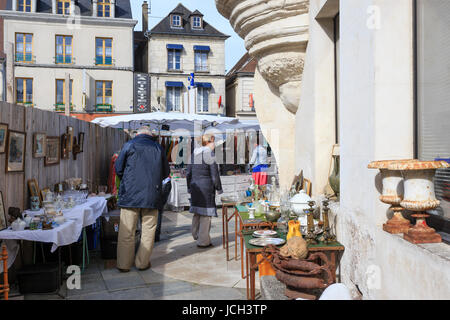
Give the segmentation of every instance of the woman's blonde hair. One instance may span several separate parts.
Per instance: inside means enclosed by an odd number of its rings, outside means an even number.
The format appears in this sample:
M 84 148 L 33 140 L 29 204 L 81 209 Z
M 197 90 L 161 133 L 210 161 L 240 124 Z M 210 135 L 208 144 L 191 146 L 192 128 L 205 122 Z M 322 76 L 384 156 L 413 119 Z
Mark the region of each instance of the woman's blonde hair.
M 215 140 L 215 136 L 212 134 L 205 134 L 204 136 L 203 134 L 201 141 L 202 139 L 202 146 L 205 146 L 211 142 L 214 142 Z

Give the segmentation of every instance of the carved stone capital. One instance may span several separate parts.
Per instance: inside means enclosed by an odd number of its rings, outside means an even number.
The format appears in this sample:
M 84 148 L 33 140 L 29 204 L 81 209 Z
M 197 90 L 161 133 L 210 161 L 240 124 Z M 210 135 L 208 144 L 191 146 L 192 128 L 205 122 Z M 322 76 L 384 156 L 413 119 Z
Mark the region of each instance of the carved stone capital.
M 250 55 L 258 59 L 258 69 L 265 80 L 278 91 L 279 96 L 286 108 L 292 113 L 296 114 L 300 98 L 300 88 L 308 39 L 309 23 L 308 13 L 309 9 L 309 0 L 216 0 L 216 5 L 220 13 L 229 20 L 233 28 L 245 41 L 245 45 Z

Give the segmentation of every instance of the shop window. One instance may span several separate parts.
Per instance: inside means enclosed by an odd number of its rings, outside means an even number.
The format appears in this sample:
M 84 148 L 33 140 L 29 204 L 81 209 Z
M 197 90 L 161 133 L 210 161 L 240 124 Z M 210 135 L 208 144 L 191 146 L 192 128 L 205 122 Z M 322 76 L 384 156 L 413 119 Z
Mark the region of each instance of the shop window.
M 447 33 L 450 28 L 450 0 L 416 0 L 416 12 L 416 155 L 421 160 L 431 160 L 442 159 L 450 162 L 450 141 L 449 137 L 450 127 L 450 109 L 448 105 L 450 98 L 450 49 L 450 38 Z M 436 171 L 435 182 L 436 197 L 441 201 L 440 207 L 430 212 L 436 214 L 430 218 L 429 224 L 439 230 L 449 233 L 450 211 L 450 169 L 441 169 Z M 442 219 L 441 222 L 432 222 L 437 218 Z

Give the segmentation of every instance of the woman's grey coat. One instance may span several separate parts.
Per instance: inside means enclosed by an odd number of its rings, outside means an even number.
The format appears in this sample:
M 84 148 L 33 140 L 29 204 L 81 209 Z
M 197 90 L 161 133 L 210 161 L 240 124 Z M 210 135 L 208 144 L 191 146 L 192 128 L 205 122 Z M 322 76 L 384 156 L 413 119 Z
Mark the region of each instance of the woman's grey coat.
M 223 193 L 218 166 L 215 160 L 214 154 L 209 147 L 202 147 L 194 150 L 192 157 L 192 162 L 187 167 L 187 185 L 188 191 L 191 195 L 191 203 L 190 212 L 200 215 L 217 217 L 216 205 L 215 200 L 216 190 L 219 194 Z

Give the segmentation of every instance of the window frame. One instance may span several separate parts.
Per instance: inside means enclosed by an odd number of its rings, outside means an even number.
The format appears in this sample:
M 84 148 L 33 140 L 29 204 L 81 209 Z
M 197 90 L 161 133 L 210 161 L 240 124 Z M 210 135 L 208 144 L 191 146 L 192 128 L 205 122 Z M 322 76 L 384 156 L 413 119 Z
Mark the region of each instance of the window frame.
M 55 105 L 65 105 L 66 92 L 65 91 L 65 79 L 55 79 Z M 58 81 L 62 81 L 63 89 L 63 98 L 62 102 L 58 102 Z M 73 79 L 70 79 L 69 93 L 70 97 L 70 104 L 72 107 L 73 103 Z
M 15 32 L 15 42 L 14 47 L 15 55 L 14 60 L 15 62 L 28 63 L 33 63 L 34 42 L 34 35 L 35 34 L 31 33 Z M 23 36 L 23 42 L 22 40 L 23 47 L 23 52 L 19 53 L 22 54 L 24 58 L 23 60 L 17 60 L 17 55 L 19 54 L 17 51 L 17 45 L 18 43 L 17 38 L 18 34 Z M 31 57 L 31 59 L 30 60 L 26 60 L 26 54 L 27 56 L 26 49 L 26 37 L 27 35 L 31 35 L 31 53 L 29 53 Z
M 110 18 L 111 16 L 111 8 L 112 4 L 110 0 L 99 0 L 97 3 L 97 17 Z M 107 16 L 105 8 L 106 8 L 110 9 L 108 10 L 109 14 Z M 102 13 L 102 15 L 99 14 Z
M 210 88 L 202 87 L 198 87 L 197 90 L 197 95 L 196 100 L 197 108 L 196 112 L 199 113 L 208 113 L 209 111 L 209 106 L 211 90 Z M 205 108 L 205 98 L 204 94 L 206 90 L 207 94 L 206 107 L 206 111 Z M 200 108 L 199 109 L 199 104 L 200 98 L 201 96 L 201 100 L 202 104 Z M 201 91 L 201 95 L 200 93 Z
M 70 0 L 57 0 L 56 3 L 56 13 L 62 15 L 70 15 Z M 59 9 L 59 4 L 62 4 L 62 11 L 60 14 Z M 67 4 L 67 8 L 66 6 Z
M 166 112 L 181 112 L 181 107 L 182 87 L 166 87 Z M 169 109 L 169 103 L 170 99 L 169 98 L 169 92 L 173 92 L 173 94 L 174 100 L 170 110 Z M 177 107 L 176 102 L 179 101 L 178 108 L 174 109 L 173 106 Z M 178 92 L 179 93 L 178 95 L 174 94 Z M 175 98 L 178 96 L 178 99 Z
M 32 0 L 30 0 L 30 4 L 26 4 L 26 1 L 28 0 L 17 0 L 17 6 L 16 10 L 20 12 L 33 12 L 32 4 Z M 23 7 L 24 10 L 19 10 L 20 6 L 24 6 Z M 25 10 L 28 8 L 29 8 L 29 11 Z
M 15 100 L 16 104 L 29 105 L 33 105 L 34 97 L 34 89 L 33 91 L 34 83 L 33 78 L 27 77 L 16 77 L 15 80 Z M 19 102 L 18 99 L 18 80 L 22 80 L 23 96 L 23 101 Z M 27 84 L 27 80 L 31 80 L 31 101 L 27 101 L 27 88 L 28 88 Z
M 73 64 L 73 36 L 71 35 L 55 35 L 55 64 Z M 58 37 L 62 37 L 63 39 L 63 52 L 62 56 L 63 58 L 63 62 L 58 62 L 58 52 L 57 54 L 58 43 L 57 41 Z M 70 38 L 71 40 L 71 45 L 70 43 L 71 51 L 70 58 L 70 62 L 66 62 L 66 56 L 67 58 L 66 51 L 66 38 Z
M 209 72 L 209 67 L 208 63 L 209 59 L 209 52 L 207 51 L 203 51 L 195 50 L 194 53 L 194 68 L 195 72 Z M 203 63 L 200 66 L 200 68 L 198 68 L 197 59 L 197 57 L 199 54 L 201 58 L 203 55 L 206 55 L 205 63 L 203 66 Z M 200 59 L 201 60 L 203 61 L 204 60 Z
M 181 56 L 182 50 L 178 49 L 167 49 L 167 70 L 170 71 L 182 71 L 182 67 Z M 176 60 L 178 54 L 179 58 L 179 67 L 177 70 L 176 65 L 177 65 Z M 170 59 L 170 55 L 172 52 L 172 59 Z M 171 69 L 170 66 L 171 62 L 173 67 Z
M 192 16 L 191 21 L 192 29 L 199 29 L 199 30 L 203 29 L 203 18 L 200 16 Z M 195 24 L 195 20 L 198 19 L 199 25 L 200 26 L 196 26 Z
M 174 28 L 180 28 L 184 27 L 182 25 L 182 19 L 181 15 L 177 14 L 172 14 L 170 19 L 171 23 L 171 27 Z M 176 20 L 178 20 L 178 24 L 173 23 L 175 22 L 175 18 L 179 18 Z
M 96 37 L 95 40 L 95 65 L 102 66 L 112 66 L 114 65 L 113 60 L 114 53 L 113 49 L 113 45 L 114 43 L 113 38 L 105 37 Z M 106 40 L 111 40 L 111 54 L 110 59 L 111 57 L 111 63 L 109 64 L 106 63 L 106 57 L 107 59 L 106 52 Z M 102 40 L 102 56 L 98 56 L 97 53 L 97 48 L 98 48 L 97 44 L 97 40 Z M 97 57 L 102 57 L 102 63 L 97 63 Z
M 95 105 L 98 106 L 113 106 L 113 89 L 114 91 L 113 81 L 111 80 L 96 80 L 95 83 Z M 97 90 L 97 85 L 98 83 L 102 83 L 102 103 L 97 103 L 97 97 L 98 99 Z M 106 83 L 111 83 L 111 96 L 106 96 L 105 91 L 106 93 Z M 110 97 L 111 99 L 111 103 L 105 103 L 107 97 Z

